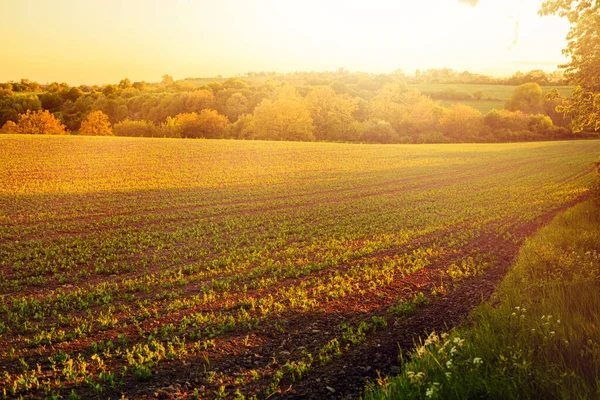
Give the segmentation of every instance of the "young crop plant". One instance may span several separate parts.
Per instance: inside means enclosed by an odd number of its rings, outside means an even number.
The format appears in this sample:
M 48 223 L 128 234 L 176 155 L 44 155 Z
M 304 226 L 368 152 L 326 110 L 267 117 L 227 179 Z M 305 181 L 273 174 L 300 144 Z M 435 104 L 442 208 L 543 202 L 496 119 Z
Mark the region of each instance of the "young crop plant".
M 281 391 L 283 396 L 303 397 L 302 387 L 314 385 L 317 371 L 347 364 L 345 356 L 373 344 L 393 320 L 420 313 L 434 295 L 444 296 L 508 257 L 523 243 L 527 232 L 558 209 L 589 195 L 596 185 L 588 167 L 600 151 L 598 140 L 536 143 L 386 146 L 352 144 L 243 141 L 180 141 L 158 138 L 35 137 L 0 135 L 0 372 L 0 398 L 43 398 L 53 396 L 91 398 L 144 398 L 150 380 L 163 381 L 168 370 L 173 388 L 167 395 L 202 398 L 219 396 L 257 398 Z M 566 317 L 563 313 L 545 312 L 538 317 L 552 315 L 552 330 L 529 333 L 538 345 L 554 330 L 558 337 Z M 592 274 L 597 252 L 572 260 L 560 258 L 570 269 Z M 553 246 L 540 246 L 537 253 L 544 261 L 553 255 Z M 279 363 L 270 358 L 282 349 L 294 349 Z M 577 348 L 591 358 L 596 352 L 591 345 Z M 483 359 L 477 370 L 486 369 L 490 361 L 479 353 L 472 356 Z
M 406 318 L 412 315 L 416 312 L 418 308 L 430 304 L 430 299 L 420 291 L 412 300 L 406 301 L 401 300 L 395 305 L 388 308 L 388 312 L 393 314 L 399 320 Z

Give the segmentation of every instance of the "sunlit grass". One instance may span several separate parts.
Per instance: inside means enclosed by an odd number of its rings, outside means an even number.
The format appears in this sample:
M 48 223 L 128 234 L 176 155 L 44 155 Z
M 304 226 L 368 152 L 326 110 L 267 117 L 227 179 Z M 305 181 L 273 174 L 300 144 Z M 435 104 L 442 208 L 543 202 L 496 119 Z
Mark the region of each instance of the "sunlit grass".
M 552 224 L 527 241 L 520 254 L 519 259 L 498 290 L 494 302 L 477 309 L 473 316 L 473 325 L 440 335 L 433 333 L 412 352 L 404 355 L 403 372 L 399 377 L 379 380 L 377 387 L 366 392 L 364 399 L 406 399 L 435 398 L 454 399 L 477 398 L 517 399 L 526 398 L 597 398 L 600 394 L 600 329 L 597 318 L 600 312 L 600 201 L 596 199 L 579 205 L 556 217 Z

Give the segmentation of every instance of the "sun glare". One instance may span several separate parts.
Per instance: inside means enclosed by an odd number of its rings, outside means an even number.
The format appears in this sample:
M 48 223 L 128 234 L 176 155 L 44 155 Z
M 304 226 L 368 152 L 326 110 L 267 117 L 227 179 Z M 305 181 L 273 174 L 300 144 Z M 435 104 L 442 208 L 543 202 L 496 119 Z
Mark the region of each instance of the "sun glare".
M 567 28 L 566 22 L 552 17 L 540 18 L 537 14 L 541 1 L 506 0 L 502 2 L 483 0 L 474 7 L 454 1 L 433 0 L 414 2 L 383 0 L 320 1 L 312 0 L 300 2 L 265 0 L 240 2 L 232 0 L 217 2 L 194 0 L 160 1 L 155 2 L 110 0 L 105 2 L 82 1 L 76 2 L 62 0 L 50 3 L 27 0 L 20 2 L 3 2 L 0 6 L 0 33 L 5 40 L 0 80 L 19 79 L 25 76 L 42 81 L 62 80 L 72 83 L 105 83 L 127 77 L 156 81 L 164 72 L 181 79 L 190 76 L 236 75 L 250 71 L 273 70 L 280 72 L 336 70 L 340 67 L 355 71 L 387 73 L 400 68 L 407 71 L 443 67 L 489 74 L 510 74 L 518 70 L 537 69 L 554 70 L 564 59 L 561 53 Z M 61 20 L 60 25 L 49 21 Z

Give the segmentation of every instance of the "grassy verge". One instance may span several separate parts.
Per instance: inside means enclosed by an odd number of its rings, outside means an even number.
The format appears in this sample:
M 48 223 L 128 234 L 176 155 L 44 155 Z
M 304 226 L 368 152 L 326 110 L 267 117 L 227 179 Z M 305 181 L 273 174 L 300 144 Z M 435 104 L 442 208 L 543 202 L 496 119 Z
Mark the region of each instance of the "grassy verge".
M 495 304 L 481 305 L 473 314 L 473 324 L 442 335 L 433 333 L 402 361 L 402 374 L 396 377 L 381 379 L 366 391 L 364 399 L 389 399 L 434 398 L 454 399 L 475 398 L 600 398 L 600 329 L 598 319 L 600 315 L 600 199 L 594 199 L 579 205 L 561 214 L 524 245 L 517 262 L 498 289 Z

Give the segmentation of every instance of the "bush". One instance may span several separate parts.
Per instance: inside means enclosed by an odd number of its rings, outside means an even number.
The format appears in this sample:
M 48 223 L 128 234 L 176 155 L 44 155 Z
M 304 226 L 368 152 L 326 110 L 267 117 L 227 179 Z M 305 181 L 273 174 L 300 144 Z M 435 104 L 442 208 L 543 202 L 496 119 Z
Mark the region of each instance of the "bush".
M 175 117 L 177 121 L 176 124 L 180 126 L 182 137 L 191 138 L 222 138 L 229 123 L 227 117 L 218 113 L 217 111 L 209 109 L 205 109 L 198 113 L 189 113 L 179 114 Z
M 98 110 L 90 113 L 82 123 L 79 133 L 80 135 L 93 136 L 112 136 L 113 134 L 110 122 L 108 116 L 102 111 Z
M 364 142 L 373 143 L 396 143 L 400 138 L 389 122 L 378 119 L 369 119 L 362 124 L 359 139 Z
M 162 135 L 161 129 L 149 121 L 143 120 L 131 120 L 127 119 L 115 124 L 113 127 L 113 133 L 117 136 L 140 137 L 161 137 Z
M 8 121 L 4 124 L 1 130 L 2 133 L 11 134 L 39 134 L 62 135 L 68 134 L 64 126 L 48 110 L 30 112 L 32 111 L 28 110 L 23 114 L 19 114 L 18 122 Z
M 455 104 L 450 107 L 440 119 L 440 124 L 442 132 L 448 137 L 453 139 L 458 142 L 471 141 L 476 141 L 483 127 L 481 112 L 469 106 L 462 104 Z
M 446 137 L 445 137 L 443 133 L 436 131 L 429 131 L 431 132 L 426 132 L 418 134 L 415 140 L 415 143 L 423 144 L 434 143 L 448 143 L 451 141 Z

